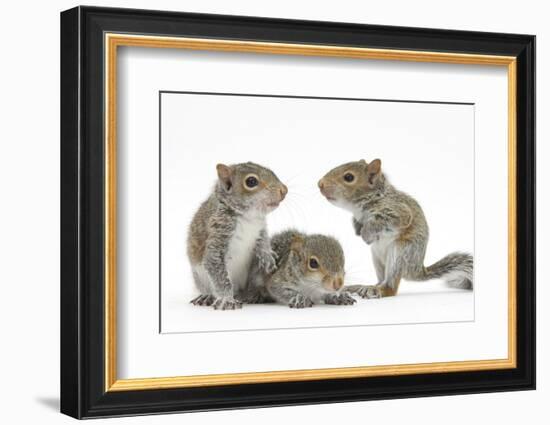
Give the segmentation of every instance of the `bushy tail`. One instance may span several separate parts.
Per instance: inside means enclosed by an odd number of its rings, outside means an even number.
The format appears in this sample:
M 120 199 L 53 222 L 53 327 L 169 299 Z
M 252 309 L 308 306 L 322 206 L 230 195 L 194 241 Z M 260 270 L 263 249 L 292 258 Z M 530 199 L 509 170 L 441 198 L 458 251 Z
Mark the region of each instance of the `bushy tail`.
M 424 275 L 422 280 L 426 280 L 439 278 L 444 280 L 451 287 L 462 289 L 473 289 L 473 258 L 471 254 L 456 252 L 446 256 L 432 265 L 424 269 Z

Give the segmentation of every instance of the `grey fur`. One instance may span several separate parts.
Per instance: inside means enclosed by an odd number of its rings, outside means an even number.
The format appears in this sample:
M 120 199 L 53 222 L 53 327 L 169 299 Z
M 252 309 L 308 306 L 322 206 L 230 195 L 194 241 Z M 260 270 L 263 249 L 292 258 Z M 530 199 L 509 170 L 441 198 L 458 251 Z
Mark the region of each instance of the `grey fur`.
M 377 285 L 355 285 L 346 287 L 348 291 L 370 298 L 396 295 L 401 278 L 415 281 L 442 278 L 451 286 L 464 289 L 473 289 L 473 259 L 470 254 L 460 253 L 450 254 L 430 267 L 423 266 L 429 235 L 428 227 L 423 211 L 417 202 L 409 195 L 393 187 L 381 171 L 381 162 L 376 160 L 368 164 L 365 160 L 344 164 L 335 168 L 325 175 L 318 183 L 321 191 L 331 203 L 348 210 L 353 214 L 352 222 L 355 233 L 363 239 L 370 247 L 378 281 Z M 351 173 L 355 178 L 350 182 L 346 182 L 343 176 Z
M 218 164 L 218 180 L 211 195 L 200 207 L 190 225 L 187 244 L 187 252 L 192 267 L 194 282 L 201 295 L 190 301 L 196 305 L 209 305 L 221 310 L 241 308 L 242 304 L 238 297 L 246 291 L 248 269 L 242 277 L 239 273 L 240 282 L 233 282 L 228 269 L 230 263 L 233 259 L 245 268 L 252 263 L 252 257 L 256 258 L 258 267 L 266 272 L 273 272 L 276 264 L 265 227 L 265 216 L 276 207 L 284 198 L 287 190 L 272 171 L 257 164 L 250 162 L 228 166 Z M 234 258 L 228 256 L 231 247 L 238 246 L 243 237 L 251 239 L 253 246 L 250 253 L 236 254 Z M 245 180 L 250 175 L 256 176 L 259 183 L 254 189 L 246 189 Z
M 343 283 L 344 269 L 344 253 L 339 243 L 336 239 L 323 235 L 309 235 L 293 230 L 287 230 L 273 236 L 271 242 L 271 246 L 277 257 L 277 270 L 272 273 L 255 273 L 251 274 L 253 282 L 249 287 L 253 286 L 258 287 L 264 300 L 281 303 L 293 308 L 306 308 L 320 303 L 342 305 L 351 305 L 356 301 L 346 292 L 340 290 Z M 319 261 L 319 269 L 313 270 L 308 267 L 308 262 L 313 255 Z

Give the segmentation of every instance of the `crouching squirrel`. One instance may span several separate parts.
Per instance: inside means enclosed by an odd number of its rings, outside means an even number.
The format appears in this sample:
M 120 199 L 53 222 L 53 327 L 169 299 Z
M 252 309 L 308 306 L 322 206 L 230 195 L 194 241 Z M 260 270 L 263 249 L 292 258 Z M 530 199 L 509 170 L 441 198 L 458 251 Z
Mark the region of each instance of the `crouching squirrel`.
M 251 162 L 232 165 L 217 164 L 218 179 L 212 193 L 195 214 L 189 228 L 187 244 L 187 252 L 191 265 L 194 282 L 201 294 L 190 302 L 196 305 L 203 305 L 222 310 L 241 308 L 242 304 L 238 299 L 238 295 L 246 289 L 250 267 L 254 257 L 258 267 L 268 274 L 275 270 L 276 262 L 266 230 L 266 215 L 278 207 L 287 193 L 287 188 L 271 170 Z
M 315 304 L 323 304 L 350 305 L 355 303 L 355 299 L 346 292 L 341 290 L 344 283 L 344 254 L 341 246 L 337 240 L 331 237 L 317 234 L 309 235 L 293 230 L 287 230 L 273 236 L 271 240 L 271 246 L 277 257 L 277 268 L 273 273 L 261 274 L 260 281 L 256 280 L 254 285 L 264 289 L 264 301 L 272 301 L 286 305 L 292 308 L 300 308 L 311 307 Z
M 465 289 L 473 289 L 473 256 L 466 253 L 452 253 L 427 268 L 423 265 L 429 236 L 428 226 L 421 207 L 412 197 L 394 188 L 382 172 L 380 159 L 376 159 L 369 163 L 364 160 L 343 164 L 329 171 L 318 183 L 321 192 L 330 203 L 353 213 L 352 221 L 354 230 L 371 248 L 372 257 L 378 280 L 377 285 L 354 285 L 346 288 L 349 292 L 356 293 L 365 298 L 376 298 L 396 295 L 401 278 L 416 281 L 422 281 L 437 278 L 445 280 L 450 286 Z

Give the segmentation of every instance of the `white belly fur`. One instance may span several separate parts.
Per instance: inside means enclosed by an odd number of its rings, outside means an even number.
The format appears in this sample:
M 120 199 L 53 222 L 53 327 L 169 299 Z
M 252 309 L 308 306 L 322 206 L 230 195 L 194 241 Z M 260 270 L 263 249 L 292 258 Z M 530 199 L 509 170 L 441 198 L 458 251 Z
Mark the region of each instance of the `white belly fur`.
M 233 285 L 234 289 L 242 289 L 246 286 L 249 270 L 253 255 L 255 245 L 261 230 L 266 227 L 265 217 L 254 215 L 246 215 L 238 219 L 234 233 L 230 241 L 228 251 L 226 255 L 226 265 L 229 277 Z
M 371 244 L 371 249 L 374 255 L 378 258 L 384 262 L 386 258 L 389 247 L 395 239 L 395 235 L 382 235 L 379 239 Z

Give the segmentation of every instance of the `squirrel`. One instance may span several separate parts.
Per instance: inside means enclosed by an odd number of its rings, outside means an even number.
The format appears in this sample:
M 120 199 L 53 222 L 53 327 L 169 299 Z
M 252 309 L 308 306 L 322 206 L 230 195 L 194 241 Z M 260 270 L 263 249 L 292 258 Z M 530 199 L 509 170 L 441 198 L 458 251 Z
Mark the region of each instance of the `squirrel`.
M 208 306 L 221 310 L 242 308 L 242 303 L 237 296 L 246 289 L 250 267 L 254 257 L 259 268 L 267 273 L 273 272 L 276 267 L 276 259 L 271 247 L 266 228 L 266 215 L 276 209 L 286 196 L 288 189 L 270 169 L 251 162 L 231 165 L 219 164 L 216 167 L 218 178 L 212 193 L 195 214 L 189 228 L 187 244 L 187 251 L 195 284 L 201 294 L 190 302 L 195 305 Z
M 380 158 L 367 163 L 364 159 L 359 161 L 347 163 L 334 168 L 318 181 L 318 185 L 322 194 L 332 204 L 351 212 L 354 231 L 371 247 L 371 253 L 378 281 L 377 285 L 354 285 L 346 287 L 349 292 L 357 294 L 364 298 L 377 298 L 397 295 L 401 278 L 415 281 L 422 281 L 441 277 L 450 286 L 463 289 L 473 289 L 473 259 L 471 254 L 457 252 L 448 255 L 429 267 L 423 266 L 429 235 L 428 225 L 421 207 L 412 197 L 392 186 L 382 171 Z
M 256 281 L 256 285 L 264 288 L 264 300 L 268 302 L 275 302 L 287 305 L 292 308 L 302 308 L 311 307 L 315 304 L 351 305 L 355 303 L 355 299 L 345 291 L 341 291 L 344 281 L 344 253 L 340 244 L 337 240 L 331 237 L 318 234 L 308 235 L 292 229 L 274 235 L 271 240 L 271 246 L 277 257 L 276 271 L 269 273 L 263 273 L 260 282 Z

